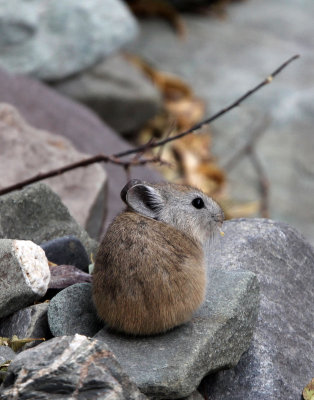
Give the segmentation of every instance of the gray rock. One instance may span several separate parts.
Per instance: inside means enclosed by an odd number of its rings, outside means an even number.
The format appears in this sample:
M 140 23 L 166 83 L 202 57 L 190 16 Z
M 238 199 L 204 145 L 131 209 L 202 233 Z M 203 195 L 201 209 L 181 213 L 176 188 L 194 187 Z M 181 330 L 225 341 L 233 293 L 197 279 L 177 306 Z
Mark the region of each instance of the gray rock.
M 250 347 L 233 370 L 219 372 L 207 378 L 208 395 L 211 400 L 267 400 L 282 399 L 293 400 L 301 398 L 302 390 L 313 377 L 314 365 L 313 351 L 314 339 L 314 298 L 313 285 L 314 263 L 314 250 L 295 229 L 283 223 L 260 219 L 246 220 L 226 221 L 224 228 L 225 235 L 220 249 L 214 249 L 209 258 L 209 262 L 214 262 L 217 267 L 232 270 L 239 268 L 249 269 L 257 274 L 260 283 L 261 303 L 257 327 Z
M 67 140 L 59 135 L 37 129 L 26 122 L 15 108 L 7 104 L 0 103 L 0 146 L 2 150 L 0 160 L 0 170 L 8 171 L 2 177 L 0 187 L 9 186 L 38 174 L 38 172 L 47 172 L 83 159 L 89 156 L 79 151 Z M 82 226 L 87 228 L 94 237 L 99 234 L 105 214 L 106 205 L 105 201 L 107 186 L 107 175 L 103 168 L 100 164 L 93 164 L 83 168 L 79 168 L 45 180 L 46 184 L 58 194 L 73 216 Z
M 82 105 L 70 100 L 37 81 L 23 76 L 14 77 L 0 69 L 0 91 L 2 100 L 15 106 L 30 124 L 53 133 L 57 133 L 71 140 L 77 149 L 85 153 L 96 154 L 100 152 L 107 154 L 113 154 L 130 149 L 131 146 L 107 126 L 92 112 Z M 120 198 L 120 192 L 127 179 L 123 168 L 110 164 L 106 164 L 106 169 L 109 178 L 108 199 L 107 203 L 111 205 L 107 209 L 106 226 L 125 207 Z M 131 169 L 131 177 L 149 181 L 161 180 L 160 175 L 148 166 Z M 92 232 L 93 227 L 97 226 L 99 220 L 90 220 L 86 228 L 88 232 Z M 73 231 L 66 234 L 75 234 Z M 48 237 L 47 240 L 53 237 Z
M 52 239 L 62 236 L 73 235 L 79 238 L 86 248 L 89 256 L 92 252 L 95 254 L 97 243 L 89 237 L 73 218 L 57 194 L 52 191 L 48 186 L 42 183 L 31 185 L 20 191 L 13 192 L 0 197 L 0 207 L 1 211 L 0 220 L 0 238 L 6 238 L 27 239 L 39 244 Z
M 41 338 L 48 339 L 52 336 L 49 330 L 47 315 L 48 303 L 41 303 L 22 309 L 7 317 L 0 320 L 0 336 L 10 338 L 14 335 L 21 339 L 26 338 Z M 23 346 L 23 349 L 34 346 L 40 343 L 40 341 L 34 341 Z
M 0 349 L 0 365 L 7 361 L 12 360 L 16 357 L 16 354 L 10 347 L 6 346 L 2 346 L 1 344 Z
M 198 391 L 194 391 L 194 392 L 187 397 L 186 397 L 183 399 L 180 400 L 204 400 L 204 399 L 200 392 Z
M 80 269 L 85 272 L 88 272 L 89 258 L 87 254 L 85 249 L 80 240 L 73 236 L 65 236 L 44 243 L 41 246 L 45 252 L 46 256 L 48 260 L 58 265 L 66 264 L 74 266 Z
M 28 241 L 5 239 L 0 239 L 0 319 L 29 305 L 46 294 L 50 277 L 50 272 L 47 259 L 43 250 L 33 242 Z
M 114 129 L 120 133 L 126 134 L 135 132 L 139 129 L 150 119 L 156 114 L 161 105 L 161 95 L 148 78 L 137 68 L 130 62 L 121 56 L 115 56 L 107 59 L 101 63 L 78 75 L 69 78 L 53 86 L 58 91 L 74 99 L 87 105 L 93 110 L 107 123 Z
M 164 334 L 156 336 L 136 338 L 113 333 L 103 329 L 95 337 L 105 341 L 113 351 L 124 369 L 134 380 L 141 391 L 155 399 L 174 399 L 187 396 L 195 390 L 203 377 L 209 373 L 224 368 L 229 368 L 237 364 L 242 354 L 249 346 L 257 316 L 259 300 L 257 279 L 255 275 L 247 271 L 227 271 L 209 270 L 208 275 L 208 283 L 206 300 L 202 307 L 197 311 L 190 322 Z
M 49 283 L 48 288 L 54 290 L 59 289 L 63 289 L 67 287 L 77 283 L 81 283 L 92 282 L 92 275 L 86 273 L 79 269 L 71 265 L 60 265 L 54 266 L 53 264 L 50 268 L 51 278 Z
M 17 73 L 30 74 L 44 80 L 57 80 L 73 74 L 94 64 L 105 56 L 110 54 L 134 38 L 137 32 L 137 25 L 134 18 L 122 1 L 118 0 L 91 0 L 87 2 L 79 2 L 72 0 L 57 2 L 53 0 L 47 0 L 44 5 L 40 0 L 31 1 L 19 0 L 13 0 L 9 1 L 1 0 L 0 5 L 0 64 L 8 70 Z
M 0 399 L 5 400 L 16 398 L 22 399 L 51 400 L 71 399 L 92 400 L 103 400 L 107 399 L 118 400 L 146 400 L 145 396 L 139 392 L 135 385 L 122 370 L 115 357 L 108 347 L 103 342 L 80 335 L 62 337 L 53 339 L 38 346 L 20 353 L 9 366 L 7 376 L 1 388 Z
M 87 283 L 77 283 L 61 291 L 50 301 L 48 309 L 48 319 L 50 330 L 54 336 L 72 335 L 76 333 L 88 336 L 92 336 L 96 334 L 103 325 L 97 316 L 92 299 L 91 284 Z
M 314 4 L 313 0 L 303 0 L 299 3 L 292 0 L 252 0 L 235 3 L 228 7 L 228 16 L 223 21 L 203 15 L 182 15 L 188 34 L 187 39 L 184 43 L 169 29 L 165 29 L 164 22 L 155 20 L 144 21 L 141 25 L 141 33 L 137 42 L 127 50 L 143 57 L 160 69 L 177 74 L 191 84 L 195 93 L 206 101 L 208 117 L 228 105 L 257 84 L 284 61 L 294 54 L 301 53 L 301 58 L 286 69 L 267 87 L 212 125 L 213 133 L 213 151 L 222 166 L 246 143 L 258 123 L 265 132 L 256 147 L 261 163 L 270 182 L 270 214 L 272 218 L 290 223 L 306 235 L 314 245 L 314 209 L 312 202 L 314 187 L 313 153 L 314 143 L 313 127 L 314 121 L 314 102 L 312 85 L 314 81 L 314 56 L 313 52 L 314 42 L 313 26 Z M 230 197 L 234 200 L 243 202 L 260 200 L 258 179 L 250 161 L 245 157 L 229 174 Z M 270 121 L 267 127 L 263 126 L 265 117 Z

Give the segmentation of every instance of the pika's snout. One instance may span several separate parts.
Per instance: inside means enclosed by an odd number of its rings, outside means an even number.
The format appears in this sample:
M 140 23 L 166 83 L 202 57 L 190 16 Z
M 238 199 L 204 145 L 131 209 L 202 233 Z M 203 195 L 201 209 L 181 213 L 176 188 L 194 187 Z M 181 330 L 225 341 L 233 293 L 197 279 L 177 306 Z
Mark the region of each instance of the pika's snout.
M 213 215 L 213 220 L 218 223 L 222 224 L 224 220 L 225 216 L 224 218 L 224 214 L 222 210 L 220 210 L 222 211 L 218 213 Z

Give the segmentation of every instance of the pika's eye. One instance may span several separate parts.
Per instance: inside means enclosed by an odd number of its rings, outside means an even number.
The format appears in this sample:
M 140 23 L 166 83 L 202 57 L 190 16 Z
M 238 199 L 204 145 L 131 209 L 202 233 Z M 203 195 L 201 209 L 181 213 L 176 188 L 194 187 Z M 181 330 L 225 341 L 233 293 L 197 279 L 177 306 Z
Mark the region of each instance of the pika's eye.
M 203 198 L 198 197 L 196 198 L 192 201 L 192 205 L 197 209 L 200 209 L 205 207 L 204 202 L 202 199 Z

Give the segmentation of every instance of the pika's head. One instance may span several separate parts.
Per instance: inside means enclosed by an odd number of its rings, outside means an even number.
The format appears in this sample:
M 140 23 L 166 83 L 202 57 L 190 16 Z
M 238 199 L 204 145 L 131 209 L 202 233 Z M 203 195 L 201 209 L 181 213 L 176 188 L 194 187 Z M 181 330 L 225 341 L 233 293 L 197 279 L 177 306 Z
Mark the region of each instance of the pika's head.
M 129 210 L 150 218 L 166 223 L 170 225 L 199 241 L 202 243 L 206 243 L 221 226 L 224 219 L 224 213 L 218 204 L 212 199 L 199 190 L 189 186 L 169 183 L 161 183 L 153 184 L 138 180 L 132 180 L 121 190 L 121 198 L 127 205 Z

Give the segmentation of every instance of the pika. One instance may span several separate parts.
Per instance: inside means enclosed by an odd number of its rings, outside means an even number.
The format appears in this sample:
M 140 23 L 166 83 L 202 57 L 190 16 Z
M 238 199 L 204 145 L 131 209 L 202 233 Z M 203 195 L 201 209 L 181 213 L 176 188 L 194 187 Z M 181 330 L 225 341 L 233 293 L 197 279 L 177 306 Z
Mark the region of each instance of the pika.
M 128 207 L 113 220 L 99 247 L 96 257 L 93 278 L 93 300 L 99 317 L 110 327 L 118 331 L 134 335 L 149 335 L 161 333 L 184 323 L 191 319 L 193 313 L 204 302 L 206 287 L 206 270 L 204 258 L 203 246 L 221 226 L 224 218 L 223 212 L 218 204 L 199 190 L 188 186 L 168 183 L 152 184 L 138 180 L 132 180 L 121 190 L 121 197 Z

